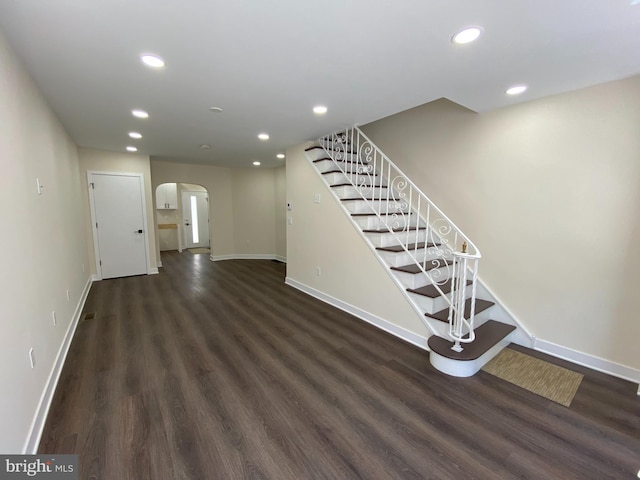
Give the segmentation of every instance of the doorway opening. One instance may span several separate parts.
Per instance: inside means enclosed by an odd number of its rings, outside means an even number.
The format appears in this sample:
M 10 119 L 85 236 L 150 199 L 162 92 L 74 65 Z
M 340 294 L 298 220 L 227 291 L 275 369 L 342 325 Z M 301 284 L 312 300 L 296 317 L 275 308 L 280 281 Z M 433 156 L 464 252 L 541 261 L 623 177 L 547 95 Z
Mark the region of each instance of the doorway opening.
M 160 251 L 181 250 L 187 249 L 193 253 L 210 253 L 209 193 L 206 188 L 197 184 L 181 183 L 165 183 L 158 186 L 156 190 L 156 202 L 158 229 L 158 239 Z

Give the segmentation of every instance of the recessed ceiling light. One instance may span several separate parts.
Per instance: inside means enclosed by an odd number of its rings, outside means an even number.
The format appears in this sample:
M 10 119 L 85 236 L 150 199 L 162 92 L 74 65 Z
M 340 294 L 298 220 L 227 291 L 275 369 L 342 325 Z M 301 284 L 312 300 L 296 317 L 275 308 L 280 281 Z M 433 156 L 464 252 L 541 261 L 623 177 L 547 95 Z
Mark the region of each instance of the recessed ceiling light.
M 135 109 L 131 111 L 132 115 L 138 118 L 148 118 L 149 116 L 149 115 L 146 111 L 138 109 Z
M 142 138 L 142 135 L 140 133 L 136 132 L 129 132 L 129 137 L 134 139 L 138 139 Z
M 211 149 L 211 146 L 208 144 L 202 144 L 198 147 L 202 150 L 207 150 Z
M 258 133 L 258 138 L 261 140 L 265 141 L 269 139 L 269 135 L 266 133 L 260 133 L 259 135 Z
M 221 112 L 223 112 L 223 108 L 215 106 L 213 106 L 209 108 L 210 111 L 218 113 Z
M 468 27 L 455 34 L 452 38 L 452 42 L 460 45 L 470 43 L 478 39 L 482 32 L 482 28 L 473 26 L 475 27 Z
M 154 68 L 161 68 L 165 66 L 164 60 L 160 57 L 156 55 L 150 54 L 143 54 L 140 58 L 143 63 L 148 66 Z
M 279 159 L 283 159 L 285 158 L 285 154 L 279 153 L 281 154 L 277 154 L 277 158 Z
M 132 146 L 127 146 L 126 149 L 127 151 L 132 152 L 136 152 L 138 149 L 136 147 Z
M 261 164 L 262 163 L 258 161 L 254 161 L 253 164 L 255 166 L 260 166 Z
M 515 85 L 506 90 L 506 94 L 511 95 L 517 95 L 521 94 L 526 91 L 528 87 L 525 85 Z
M 314 113 L 319 115 L 324 114 L 327 112 L 327 107 L 323 105 L 318 105 L 313 108 L 313 111 Z

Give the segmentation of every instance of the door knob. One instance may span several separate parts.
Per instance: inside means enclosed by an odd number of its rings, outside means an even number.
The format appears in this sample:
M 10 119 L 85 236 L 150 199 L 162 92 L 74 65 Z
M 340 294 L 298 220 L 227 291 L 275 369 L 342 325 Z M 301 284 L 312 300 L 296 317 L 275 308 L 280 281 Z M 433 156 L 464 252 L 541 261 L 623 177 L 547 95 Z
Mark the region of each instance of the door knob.
M 134 233 L 138 233 L 139 234 L 143 233 L 143 230 L 142 229 L 138 229 L 140 230 L 134 231 Z

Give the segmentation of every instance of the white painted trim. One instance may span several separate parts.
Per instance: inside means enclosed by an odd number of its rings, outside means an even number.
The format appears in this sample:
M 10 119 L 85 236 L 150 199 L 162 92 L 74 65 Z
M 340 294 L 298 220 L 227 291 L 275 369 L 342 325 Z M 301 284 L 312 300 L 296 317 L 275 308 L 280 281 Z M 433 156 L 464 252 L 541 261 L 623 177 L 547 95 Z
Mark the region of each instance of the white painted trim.
M 410 331 L 391 322 L 336 298 L 315 289 L 289 277 L 285 277 L 285 283 L 288 285 L 354 316 L 422 349 L 428 350 L 427 342 L 427 338 Z
M 261 260 L 276 260 L 283 261 L 281 257 L 277 255 L 271 254 L 229 254 L 227 255 L 210 255 L 210 260 L 216 262 L 214 261 L 233 260 L 246 259 Z M 286 258 L 284 261 L 286 262 Z
M 92 231 L 92 237 L 94 249 L 94 256 L 95 268 L 97 273 L 93 275 L 94 279 L 93 281 L 102 280 L 101 274 L 100 261 L 98 238 L 96 227 L 96 218 L 94 196 L 92 187 L 91 187 L 93 171 L 87 171 L 87 182 L 88 196 L 90 204 L 90 212 Z
M 283 256 L 279 255 L 275 255 L 274 258 L 274 259 L 279 261 L 283 263 L 287 263 L 287 258 Z
M 640 370 L 592 355 L 574 350 L 570 348 L 537 338 L 535 340 L 534 349 L 539 351 L 571 362 L 604 373 L 635 383 L 640 384 Z
M 161 260 L 157 260 L 157 267 L 159 268 L 163 267 L 162 261 Z
M 93 281 L 93 276 L 88 278 L 64 338 L 61 344 L 45 387 L 40 400 L 30 428 L 30 432 L 22 451 L 23 454 L 35 454 L 39 445 L 47 417 L 51 404 L 60 376 L 67 355 L 89 292 Z
M 511 336 L 513 342 L 532 349 L 535 342 L 535 337 L 530 331 L 511 310 L 507 308 L 505 304 L 500 299 L 486 284 L 479 276 L 478 281 L 480 289 L 496 304 L 494 308 L 497 310 L 495 314 L 492 313 L 492 318 L 503 323 L 507 323 L 517 327 L 515 334 Z
M 148 275 L 160 274 L 159 273 L 159 272 L 158 268 L 150 268 L 150 271 L 149 269 Z

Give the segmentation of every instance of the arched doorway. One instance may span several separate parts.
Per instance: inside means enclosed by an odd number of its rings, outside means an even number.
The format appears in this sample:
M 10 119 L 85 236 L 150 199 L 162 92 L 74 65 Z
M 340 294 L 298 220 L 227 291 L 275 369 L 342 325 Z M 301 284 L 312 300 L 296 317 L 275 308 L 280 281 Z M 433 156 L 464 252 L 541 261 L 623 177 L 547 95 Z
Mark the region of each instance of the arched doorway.
M 209 215 L 209 195 L 207 189 L 200 185 L 185 183 L 163 183 L 156 188 L 156 202 L 158 229 L 158 240 L 160 252 L 174 250 L 182 251 L 183 249 L 198 250 L 200 254 L 209 249 L 210 244 Z

